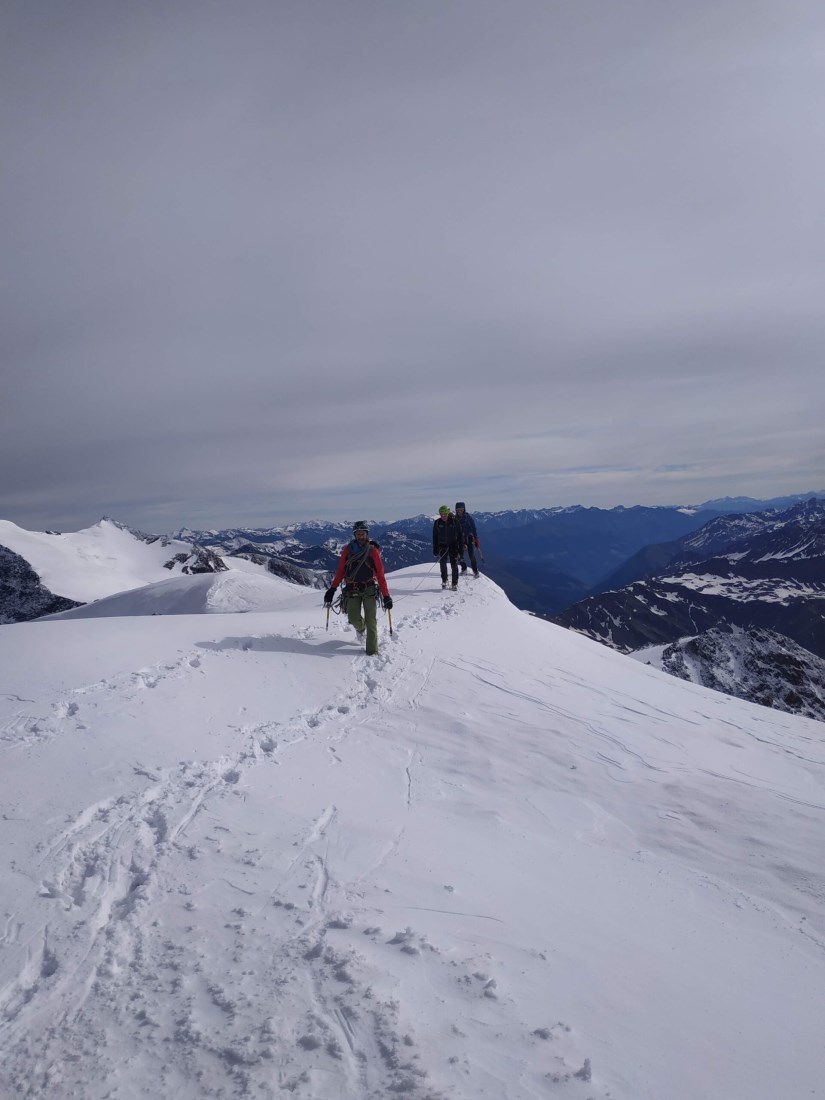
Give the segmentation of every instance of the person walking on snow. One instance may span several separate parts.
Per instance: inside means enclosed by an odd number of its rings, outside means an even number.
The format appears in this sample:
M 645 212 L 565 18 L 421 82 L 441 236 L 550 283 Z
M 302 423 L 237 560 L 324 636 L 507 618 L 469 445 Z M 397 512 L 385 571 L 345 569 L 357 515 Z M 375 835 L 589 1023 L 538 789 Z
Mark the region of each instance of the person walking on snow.
M 447 559 L 450 558 L 452 590 L 457 590 L 458 584 L 458 559 L 463 547 L 463 535 L 461 527 L 456 516 L 452 513 L 447 505 L 441 505 L 439 509 L 439 516 L 433 524 L 433 552 L 439 559 L 442 583 L 442 588 L 447 588 Z
M 455 515 L 461 527 L 463 538 L 463 542 L 460 563 L 462 573 L 466 572 L 467 567 L 463 557 L 463 551 L 466 546 L 474 577 L 480 576 L 475 554 L 475 550 L 480 547 L 475 521 L 471 515 L 467 513 L 464 502 L 457 502 L 455 506 Z
M 366 655 L 375 655 L 378 651 L 378 640 L 376 614 L 378 592 L 382 598 L 382 605 L 385 610 L 391 610 L 393 603 L 388 587 L 378 544 L 370 539 L 367 522 L 359 521 L 353 525 L 353 540 L 344 547 L 331 586 L 325 593 L 324 604 L 331 607 L 338 586 L 344 579 L 345 585 L 342 596 L 349 623 L 354 627 L 360 640 L 366 632 Z

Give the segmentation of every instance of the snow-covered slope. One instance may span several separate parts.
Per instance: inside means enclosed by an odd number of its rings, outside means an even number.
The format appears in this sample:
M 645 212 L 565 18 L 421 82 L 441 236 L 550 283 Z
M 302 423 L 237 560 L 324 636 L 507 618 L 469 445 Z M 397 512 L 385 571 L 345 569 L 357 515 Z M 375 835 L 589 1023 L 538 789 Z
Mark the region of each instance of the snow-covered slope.
M 262 570 L 256 573 L 249 572 L 249 563 L 244 562 L 246 569 L 235 569 L 225 572 L 192 576 L 182 575 L 114 595 L 49 617 L 51 619 L 157 615 L 193 615 L 209 613 L 243 613 L 251 611 L 271 611 L 282 607 L 286 600 L 297 595 L 295 586 Z
M 0 819 L 4 838 L 0 880 L 0 1095 L 43 1099 L 293 1097 L 305 1100 L 480 1100 L 697 1100 L 758 1100 L 822 1096 L 822 1021 L 825 1016 L 825 744 L 820 723 L 766 710 L 664 675 L 589 640 L 518 613 L 485 577 L 444 594 L 431 567 L 415 567 L 392 576 L 394 637 L 383 623 L 379 658 L 365 658 L 339 619 L 326 626 L 318 592 L 288 587 L 269 613 L 62 618 L 0 627 Z M 203 579 L 182 579 L 202 596 Z
M 5 546 L 28 562 L 48 590 L 58 596 L 81 602 L 88 602 L 159 580 L 173 573 L 190 572 L 195 551 L 192 544 L 163 537 L 143 536 L 107 518 L 92 527 L 76 532 L 64 533 L 34 532 L 23 529 L 8 521 L 0 520 L 0 546 Z

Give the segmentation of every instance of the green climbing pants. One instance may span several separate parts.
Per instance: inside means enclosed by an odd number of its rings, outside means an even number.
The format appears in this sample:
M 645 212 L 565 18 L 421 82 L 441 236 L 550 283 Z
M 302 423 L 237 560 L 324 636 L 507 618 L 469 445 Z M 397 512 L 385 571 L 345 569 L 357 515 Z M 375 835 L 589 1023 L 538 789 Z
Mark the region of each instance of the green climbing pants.
M 366 654 L 371 655 L 378 653 L 378 638 L 376 613 L 377 607 L 377 593 L 375 584 L 369 584 L 362 590 L 348 588 L 346 602 L 348 622 L 358 631 L 366 631 Z

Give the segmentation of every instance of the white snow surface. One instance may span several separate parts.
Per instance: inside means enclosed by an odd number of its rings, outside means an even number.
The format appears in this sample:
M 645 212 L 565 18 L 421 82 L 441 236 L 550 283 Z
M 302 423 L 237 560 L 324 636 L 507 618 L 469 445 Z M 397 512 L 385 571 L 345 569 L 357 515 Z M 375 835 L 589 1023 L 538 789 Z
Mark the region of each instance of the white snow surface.
M 677 679 L 521 612 L 485 577 L 443 593 L 433 568 L 421 565 L 392 574 L 394 635 L 383 615 L 380 656 L 368 659 L 339 618 L 327 630 L 319 593 L 285 584 L 267 589 L 266 612 L 154 615 L 123 597 L 119 617 L 63 618 L 0 627 L 0 1096 L 66 1099 L 293 1097 L 309 1100 L 539 1100 L 761 1100 L 823 1096 L 825 993 L 825 735 L 822 724 L 758 707 Z M 193 610 L 214 587 L 193 576 L 152 588 L 154 611 L 180 611 L 181 585 L 191 587 Z
M 652 645 L 628 653 L 627 656 L 643 664 L 647 664 L 657 669 L 662 670 L 662 660 L 664 651 L 670 643 Z
M 179 553 L 192 553 L 192 543 L 160 537 L 152 543 L 145 542 L 126 529 L 104 518 L 96 525 L 76 532 L 62 533 L 33 532 L 19 527 L 10 521 L 0 520 L 0 543 L 27 560 L 50 592 L 76 601 L 87 602 L 160 580 L 171 575 L 165 564 Z M 172 572 L 180 572 L 180 565 L 176 564 Z
M 102 599 L 92 603 L 44 618 L 54 619 L 112 617 L 152 615 L 258 612 L 279 610 L 289 598 L 301 592 L 301 588 L 271 574 L 249 562 L 243 562 L 259 572 L 253 572 L 248 568 L 233 568 L 226 572 L 176 576 Z

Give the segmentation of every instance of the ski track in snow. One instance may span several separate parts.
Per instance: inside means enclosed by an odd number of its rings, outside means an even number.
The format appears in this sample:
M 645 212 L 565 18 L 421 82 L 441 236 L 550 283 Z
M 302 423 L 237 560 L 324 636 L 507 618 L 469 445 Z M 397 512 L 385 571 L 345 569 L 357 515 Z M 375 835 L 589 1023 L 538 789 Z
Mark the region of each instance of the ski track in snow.
M 49 1100 L 122 1096 L 105 1084 L 115 1074 L 117 1050 L 109 1051 L 109 1030 L 130 1035 L 129 1064 L 140 1081 L 157 1072 L 156 1096 L 294 1096 L 312 1100 L 366 1100 L 408 1095 L 423 1100 L 475 1094 L 472 1082 L 484 1081 L 484 1066 L 471 1066 L 460 1051 L 470 1029 L 486 1032 L 490 1046 L 504 1046 L 504 1018 L 515 1011 L 488 972 L 490 959 L 456 959 L 409 928 L 383 930 L 363 913 L 358 920 L 359 879 L 344 890 L 335 880 L 328 853 L 337 841 L 336 805 L 325 806 L 274 883 L 245 886 L 243 872 L 256 865 L 260 854 L 225 826 L 206 824 L 190 842 L 196 820 L 223 800 L 239 797 L 251 769 L 276 766 L 285 753 L 310 738 L 325 738 L 334 763 L 338 745 L 397 694 L 414 710 L 428 683 L 432 661 L 422 680 L 399 640 L 415 640 L 422 627 L 455 611 L 449 605 L 415 612 L 403 620 L 377 660 L 353 659 L 354 680 L 344 697 L 284 722 L 242 727 L 239 752 L 207 762 L 184 761 L 163 771 L 134 764 L 134 776 L 148 780 L 143 788 L 89 805 L 59 831 L 39 857 L 37 892 L 54 905 L 48 920 L 21 945 L 21 926 L 12 913 L 6 920 L 0 943 L 24 948 L 20 973 L 0 991 L 0 1036 L 9 1095 Z M 180 659 L 66 691 L 46 716 L 19 711 L 0 730 L 0 742 L 20 749 L 84 727 L 84 707 L 94 700 L 115 701 L 119 710 L 165 681 L 209 670 L 209 657 L 187 652 Z M 401 1025 L 402 1009 L 387 978 L 388 953 L 402 962 L 423 998 L 457 999 L 454 1055 L 439 1087 L 416 1038 Z M 538 1035 L 525 1020 L 518 1025 L 535 1057 L 539 1080 L 571 1081 L 584 1060 L 563 1024 Z M 226 917 L 204 950 L 193 915 L 202 889 L 222 897 Z M 365 882 L 396 854 L 405 834 L 403 824 L 392 832 L 374 864 L 359 878 Z M 416 749 L 411 749 L 403 766 L 403 809 L 408 812 L 415 799 Z M 226 872 L 220 881 L 201 882 L 197 872 L 204 844 Z M 516 1096 L 535 1095 L 515 1081 Z M 88 1082 L 88 1064 L 95 1064 L 95 1083 Z M 305 642 L 321 633 L 307 628 Z

